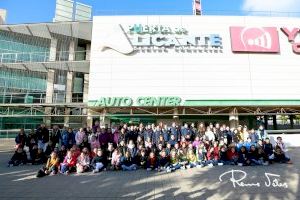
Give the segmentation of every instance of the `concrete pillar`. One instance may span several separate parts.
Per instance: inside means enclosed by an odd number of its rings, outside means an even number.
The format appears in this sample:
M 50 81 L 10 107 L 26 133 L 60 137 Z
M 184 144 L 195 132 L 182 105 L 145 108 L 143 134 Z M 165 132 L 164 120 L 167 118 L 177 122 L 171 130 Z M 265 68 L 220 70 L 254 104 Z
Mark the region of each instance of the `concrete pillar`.
M 75 59 L 75 41 L 73 40 L 71 40 L 69 46 L 69 61 L 74 61 Z
M 54 79 L 55 71 L 50 69 L 47 73 L 47 83 L 46 94 L 46 98 L 45 103 L 49 103 L 49 104 L 53 103 L 54 84 Z M 49 127 L 51 126 L 51 117 L 46 116 L 45 118 L 44 116 L 44 122 L 48 128 Z M 51 113 L 51 107 L 46 107 L 44 112 L 48 114 Z
M 87 106 L 88 101 L 88 97 L 89 81 L 89 74 L 84 74 L 84 78 L 83 91 L 83 103 L 86 103 Z M 86 109 L 83 109 L 83 113 L 87 113 L 87 117 L 83 117 L 82 122 L 82 124 L 87 126 L 88 127 L 92 127 L 93 123 L 93 119 L 91 115 L 92 115 L 90 110 Z
M 50 46 L 49 61 L 55 61 L 56 59 L 57 42 L 57 39 L 53 38 L 51 40 Z
M 229 117 L 229 124 L 230 128 L 237 128 L 239 124 L 239 119 L 238 114 L 236 108 L 235 108 L 230 112 Z
M 88 103 L 88 97 L 89 83 L 89 74 L 84 74 L 84 78 L 83 93 L 83 101 L 84 103 Z
M 87 44 L 86 47 L 86 58 L 84 59 L 89 60 L 90 60 L 91 48 L 91 44 Z
M 106 127 L 110 128 L 110 119 L 104 115 L 101 115 L 100 118 L 100 127 Z
M 72 90 L 73 86 L 72 88 L 73 84 L 73 72 L 67 72 L 67 76 L 66 87 L 66 103 L 71 103 L 72 101 Z
M 277 124 L 277 120 L 276 115 L 271 116 L 274 118 L 272 118 L 273 120 L 273 129 L 276 130 L 278 129 Z
M 290 121 L 290 126 L 292 130 L 294 127 L 294 115 L 290 115 L 289 117 Z

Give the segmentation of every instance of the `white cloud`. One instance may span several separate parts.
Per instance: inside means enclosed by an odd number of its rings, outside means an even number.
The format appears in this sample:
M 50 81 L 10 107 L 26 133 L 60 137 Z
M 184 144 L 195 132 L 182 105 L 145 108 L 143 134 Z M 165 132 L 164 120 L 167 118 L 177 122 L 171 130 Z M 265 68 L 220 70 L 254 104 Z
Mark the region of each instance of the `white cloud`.
M 293 12 L 300 11 L 300 0 L 244 0 L 244 2 L 242 8 L 245 11 L 270 11 L 289 12 Z

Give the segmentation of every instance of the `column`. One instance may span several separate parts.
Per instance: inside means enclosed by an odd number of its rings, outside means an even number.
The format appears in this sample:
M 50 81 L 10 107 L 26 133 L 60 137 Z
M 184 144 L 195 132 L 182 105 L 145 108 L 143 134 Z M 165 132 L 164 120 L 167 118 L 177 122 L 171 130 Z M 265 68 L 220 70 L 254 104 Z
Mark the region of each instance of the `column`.
M 88 95 L 89 79 L 89 74 L 84 74 L 84 78 L 83 91 L 83 103 L 85 103 L 85 105 L 88 105 Z M 92 127 L 93 119 L 91 115 L 92 115 L 90 110 L 88 109 L 83 109 L 83 113 L 87 113 L 88 116 L 87 117 L 83 117 L 82 120 L 82 124 L 87 126 L 88 127 Z
M 56 59 L 57 42 L 57 39 L 53 38 L 51 40 L 50 46 L 49 61 L 55 61 Z
M 46 94 L 46 98 L 45 103 L 49 104 L 53 103 L 54 84 L 54 79 L 55 71 L 51 69 L 47 71 L 47 83 Z M 49 127 L 51 126 L 51 118 L 50 116 L 46 116 L 45 118 L 44 116 L 44 122 L 48 128 Z M 51 107 L 45 107 L 45 112 L 46 114 L 50 114 L 52 109 Z
M 274 118 L 272 118 L 273 120 L 273 129 L 276 130 L 278 129 L 277 124 L 277 120 L 276 115 L 271 116 Z
M 69 61 L 74 61 L 75 59 L 75 41 L 73 40 L 71 40 L 69 46 Z
M 84 59 L 89 60 L 90 60 L 91 46 L 91 44 L 87 44 L 86 47 L 86 58 Z
M 239 124 L 239 119 L 238 114 L 236 108 L 235 108 L 230 112 L 229 117 L 229 124 L 230 128 L 237 128 Z
M 73 72 L 67 72 L 66 90 L 66 104 L 68 104 L 72 103 L 72 94 L 73 78 Z M 70 120 L 70 116 L 65 116 L 64 119 L 64 125 L 65 127 L 69 127 Z M 70 115 L 70 110 L 71 112 L 70 108 L 65 108 L 65 115 Z

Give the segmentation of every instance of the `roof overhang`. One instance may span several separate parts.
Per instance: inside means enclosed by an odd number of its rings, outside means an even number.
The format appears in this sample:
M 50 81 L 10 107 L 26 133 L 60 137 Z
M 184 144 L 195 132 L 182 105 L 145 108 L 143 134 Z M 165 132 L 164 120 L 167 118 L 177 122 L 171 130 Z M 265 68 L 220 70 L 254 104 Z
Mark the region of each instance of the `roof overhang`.
M 67 36 L 75 38 L 82 39 L 89 41 L 91 41 L 92 33 L 92 21 L 82 21 L 78 22 L 61 22 L 47 23 L 25 24 L 8 25 L 6 24 L 4 25 L 0 25 L 0 30 L 8 31 L 9 32 L 23 34 L 31 36 L 39 37 L 49 39 L 51 39 L 53 33 L 54 34 L 55 34 Z
M 90 65 L 90 61 L 86 60 L 82 60 L 84 61 L 65 61 L 45 62 L 28 62 L 20 63 L 0 63 L 0 69 L 2 68 L 6 68 L 24 70 L 35 71 L 42 72 L 46 72 L 50 69 L 56 69 L 70 71 L 80 72 L 85 73 L 89 73 Z

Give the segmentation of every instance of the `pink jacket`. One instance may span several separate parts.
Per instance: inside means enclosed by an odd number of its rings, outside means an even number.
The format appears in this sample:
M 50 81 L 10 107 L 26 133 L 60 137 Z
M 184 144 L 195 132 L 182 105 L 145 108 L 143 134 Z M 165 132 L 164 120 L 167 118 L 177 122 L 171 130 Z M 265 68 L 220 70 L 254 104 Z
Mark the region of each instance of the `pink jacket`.
M 114 165 L 119 165 L 120 164 L 121 154 L 119 153 L 120 154 L 116 154 L 115 151 L 112 155 L 112 157 L 111 164 Z

